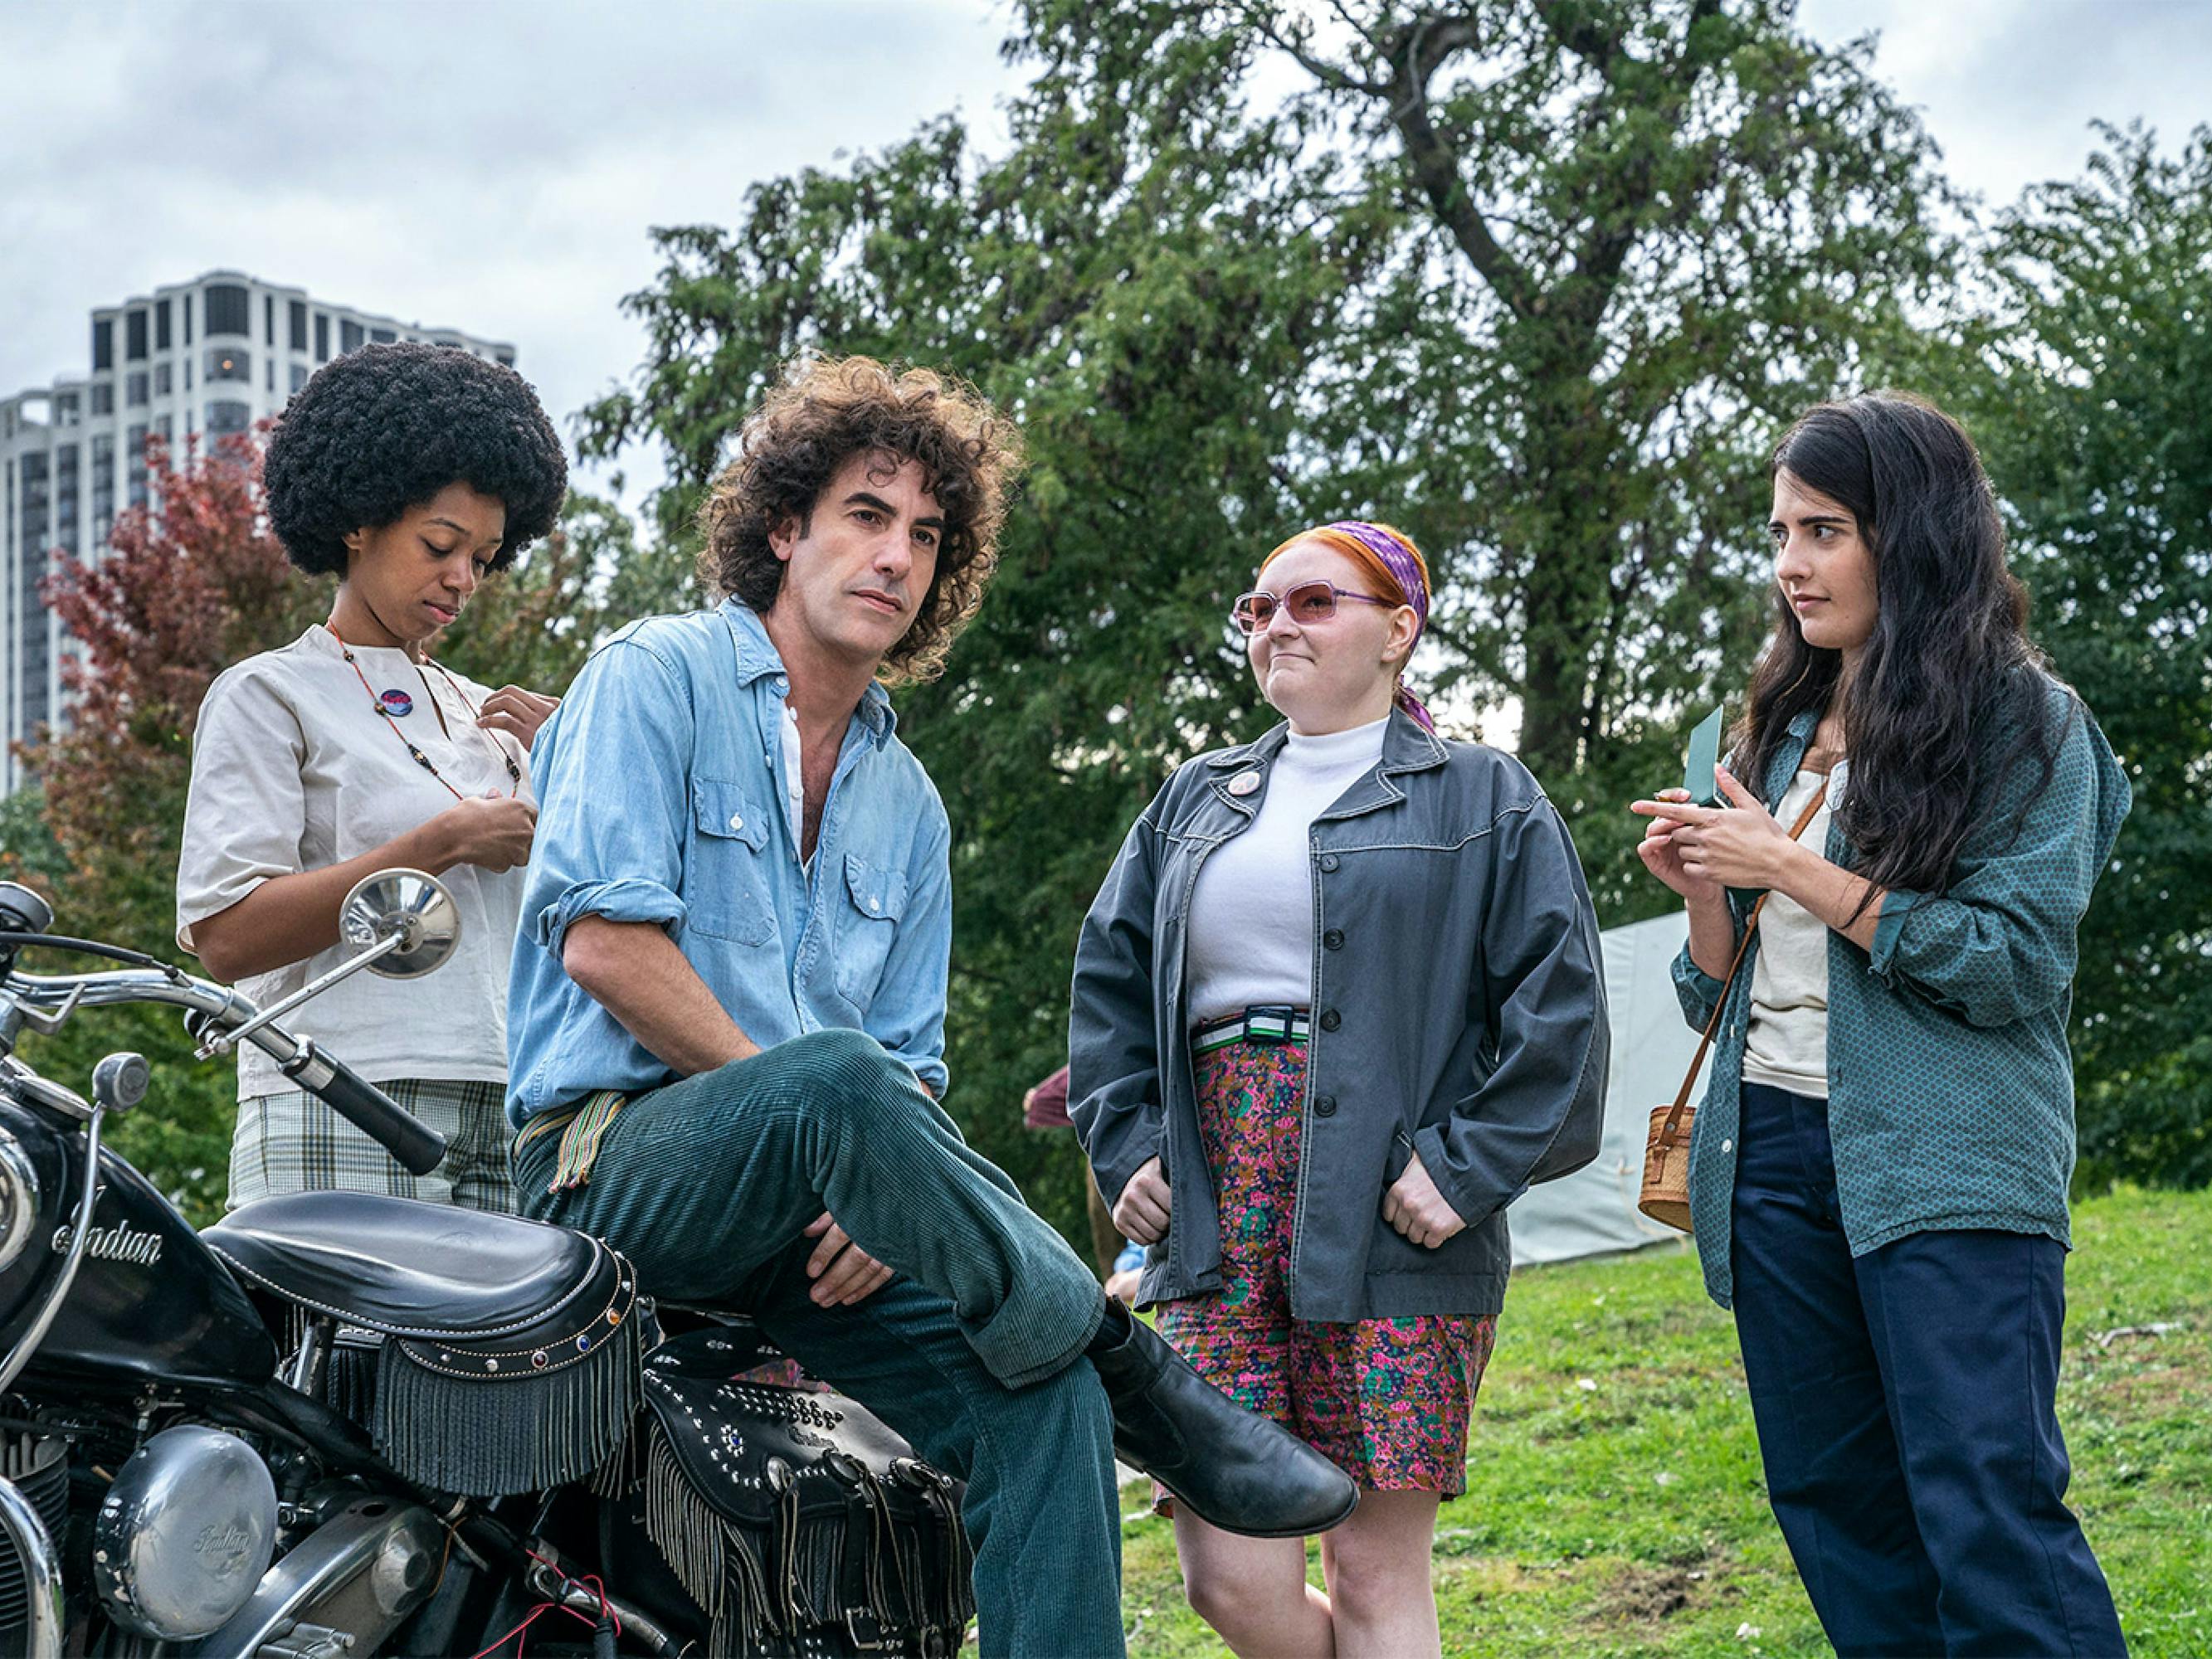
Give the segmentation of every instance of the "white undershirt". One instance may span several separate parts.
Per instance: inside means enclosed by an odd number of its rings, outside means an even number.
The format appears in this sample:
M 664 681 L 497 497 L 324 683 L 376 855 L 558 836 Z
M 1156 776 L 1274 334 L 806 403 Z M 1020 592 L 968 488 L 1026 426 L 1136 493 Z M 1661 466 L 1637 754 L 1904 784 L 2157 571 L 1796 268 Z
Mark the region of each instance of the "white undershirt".
M 1742 1073 L 1745 1080 L 1824 1100 L 1829 1094 L 1827 1072 L 1829 927 L 1784 893 L 1770 891 L 1759 917 Z M 1799 840 L 1817 851 L 1825 848 L 1832 804 L 1840 799 L 1848 764 L 1839 760 L 1832 775 L 1801 770 L 1775 806 L 1774 816 L 1785 827 L 1792 825 L 1818 790 L 1826 790 L 1826 802 L 1809 822 Z
M 1380 761 L 1388 716 L 1366 725 L 1325 735 L 1291 734 L 1267 773 L 1261 804 L 1251 826 L 1211 853 L 1202 866 L 1191 902 L 1186 962 L 1188 1013 L 1193 1025 L 1229 1017 L 1254 1006 L 1285 1005 L 1304 1008 L 1310 1004 L 1314 945 L 1310 836 L 1311 823 Z
M 782 759 L 786 769 L 785 807 L 792 845 L 800 860 L 802 869 L 811 877 L 811 856 L 805 853 L 803 836 L 804 796 L 801 738 L 796 710 L 787 698 L 782 706 L 781 739 Z

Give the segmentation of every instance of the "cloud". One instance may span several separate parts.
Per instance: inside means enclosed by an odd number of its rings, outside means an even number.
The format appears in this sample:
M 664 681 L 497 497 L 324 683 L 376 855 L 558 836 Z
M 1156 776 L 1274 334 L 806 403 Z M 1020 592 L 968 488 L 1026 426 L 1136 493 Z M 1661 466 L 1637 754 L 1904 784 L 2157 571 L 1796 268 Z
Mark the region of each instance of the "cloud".
M 216 266 L 235 267 L 341 302 L 510 340 L 559 422 L 635 367 L 644 342 L 618 301 L 653 277 L 651 225 L 732 222 L 751 183 L 891 142 L 956 106 L 988 144 L 999 142 L 998 101 L 1022 82 L 997 52 L 1011 21 L 1002 0 L 817 0 L 811 4 L 665 0 L 621 7 L 574 0 L 387 0 L 368 6 L 301 6 L 246 0 L 90 3 L 86 0 L 9 0 L 3 21 L 9 97 L 0 102 L 0 395 L 87 368 L 87 312 Z M 2078 173 L 2092 118 L 2148 117 L 2174 142 L 2201 113 L 2199 88 L 2212 62 L 2212 9 L 2187 0 L 1806 0 L 1803 24 L 1830 42 L 1881 29 L 1877 69 L 1923 111 L 1958 180 L 2002 204 L 2033 179 Z
M 991 142 L 999 99 L 1019 82 L 998 56 L 1004 12 L 973 3 L 664 3 L 617 8 L 567 0 L 476 0 L 465 6 L 398 0 L 368 7 L 298 7 L 258 3 L 101 5 L 13 0 L 6 16 L 10 99 L 0 102 L 0 155 L 10 156 L 0 220 L 0 395 L 86 369 L 88 311 L 216 267 L 235 267 L 333 301 L 509 340 L 559 422 L 636 365 L 644 341 L 618 302 L 654 274 L 650 226 L 733 220 L 752 182 L 893 142 L 955 106 Z
M 2175 147 L 2209 115 L 2202 87 L 2212 61 L 2212 9 L 2192 0 L 1804 0 L 1799 21 L 1818 40 L 1837 43 L 1872 31 L 1880 36 L 1875 70 L 1916 106 L 1944 151 L 1944 166 L 1954 181 L 1997 208 L 2010 205 L 2033 183 L 2077 176 L 2096 143 L 2089 124 L 2100 119 L 2120 125 L 2142 117 Z

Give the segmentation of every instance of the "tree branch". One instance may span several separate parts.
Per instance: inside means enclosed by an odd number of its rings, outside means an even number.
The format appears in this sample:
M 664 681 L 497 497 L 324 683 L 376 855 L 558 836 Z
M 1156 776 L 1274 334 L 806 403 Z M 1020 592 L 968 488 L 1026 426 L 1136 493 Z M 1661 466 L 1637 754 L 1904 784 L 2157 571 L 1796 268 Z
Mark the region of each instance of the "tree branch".
M 1379 46 L 1376 36 L 1369 27 L 1353 16 L 1346 0 L 1328 0 L 1331 8 L 1345 25 L 1364 41 L 1370 50 L 1379 51 Z
M 1326 88 L 1378 98 L 1389 95 L 1389 83 L 1368 79 L 1313 53 L 1307 44 L 1310 37 L 1310 25 L 1295 33 L 1277 25 L 1273 0 L 1264 0 L 1261 5 L 1244 7 L 1246 15 L 1264 38 L 1297 63 Z M 1344 19 L 1362 39 L 1374 44 L 1366 32 L 1347 16 Z M 1340 4 L 1336 7 L 1340 16 L 1345 15 Z
M 1644 217 L 1656 192 L 1655 162 L 1648 150 L 1614 172 L 1616 193 L 1613 211 L 1593 216 L 1590 232 L 1576 252 L 1576 270 L 1584 280 L 1578 313 L 1595 344 L 1596 330 L 1611 301 L 1628 257 L 1648 228 Z M 1718 11 L 1720 0 L 1696 0 L 1685 27 L 1682 50 L 1671 59 L 1666 92 L 1656 106 L 1669 134 L 1678 137 L 1692 94 L 1706 67 L 1693 52 L 1692 35 L 1698 23 Z M 1563 45 L 1588 58 L 1601 73 L 1610 94 L 1621 93 L 1607 69 L 1619 43 L 1617 37 L 1600 55 L 1593 55 L 1595 27 L 1586 23 L 1560 33 L 1560 24 L 1574 20 L 1576 9 L 1558 0 L 1546 0 L 1538 9 Z M 1670 221 L 1677 225 L 1686 221 L 1705 179 L 1714 175 L 1718 153 L 1709 149 L 1698 179 L 1683 185 Z
M 1437 131 L 1429 113 L 1428 86 L 1437 70 L 1454 52 L 1480 46 L 1480 33 L 1472 17 L 1441 18 L 1428 13 L 1400 28 L 1389 55 L 1393 70 L 1389 84 L 1390 120 L 1398 131 L 1416 180 L 1438 220 L 1482 278 L 1516 316 L 1526 319 L 1535 313 L 1540 296 L 1526 271 L 1498 240 L 1467 190 L 1458 155 Z

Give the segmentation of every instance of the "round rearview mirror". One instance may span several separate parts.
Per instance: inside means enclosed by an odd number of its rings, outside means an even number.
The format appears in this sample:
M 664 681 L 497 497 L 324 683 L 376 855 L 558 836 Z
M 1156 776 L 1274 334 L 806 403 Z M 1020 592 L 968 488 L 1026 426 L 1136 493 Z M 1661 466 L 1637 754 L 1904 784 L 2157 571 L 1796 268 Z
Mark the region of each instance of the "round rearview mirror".
M 421 977 L 442 965 L 458 947 L 461 925 L 457 905 L 449 890 L 433 875 L 403 866 L 374 872 L 356 884 L 341 904 L 341 938 L 354 947 L 375 946 L 398 935 L 400 944 L 367 966 L 372 973 L 395 980 Z

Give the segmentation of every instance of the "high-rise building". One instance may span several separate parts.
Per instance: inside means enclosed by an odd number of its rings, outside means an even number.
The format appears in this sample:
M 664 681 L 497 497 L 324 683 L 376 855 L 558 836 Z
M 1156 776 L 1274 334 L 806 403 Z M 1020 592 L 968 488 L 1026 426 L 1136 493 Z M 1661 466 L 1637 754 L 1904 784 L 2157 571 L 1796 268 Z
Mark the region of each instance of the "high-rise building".
M 56 552 L 99 556 L 118 512 L 147 502 L 146 440 L 156 434 L 178 447 L 243 431 L 280 410 L 319 364 L 368 343 L 405 339 L 447 345 L 513 365 L 513 345 L 367 313 L 229 270 L 217 270 L 90 313 L 89 372 L 0 400 L 0 796 L 14 792 L 21 776 L 12 747 L 64 717 L 61 665 L 73 645 L 40 597 Z

